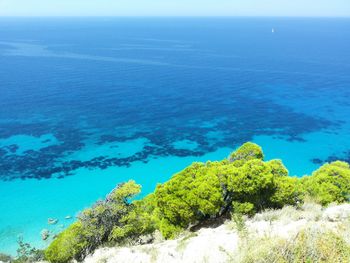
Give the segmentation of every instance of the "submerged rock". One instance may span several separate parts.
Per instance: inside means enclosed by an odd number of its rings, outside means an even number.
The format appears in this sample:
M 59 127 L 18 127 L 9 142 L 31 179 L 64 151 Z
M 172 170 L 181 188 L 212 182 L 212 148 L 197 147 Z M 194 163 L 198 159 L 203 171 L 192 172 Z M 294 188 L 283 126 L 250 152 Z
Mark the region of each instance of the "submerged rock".
M 48 220 L 48 224 L 52 225 L 57 224 L 58 220 L 58 219 L 49 218 Z
M 45 240 L 43 241 L 47 240 L 50 235 L 50 231 L 47 229 L 43 229 L 41 232 L 41 236 L 42 240 Z

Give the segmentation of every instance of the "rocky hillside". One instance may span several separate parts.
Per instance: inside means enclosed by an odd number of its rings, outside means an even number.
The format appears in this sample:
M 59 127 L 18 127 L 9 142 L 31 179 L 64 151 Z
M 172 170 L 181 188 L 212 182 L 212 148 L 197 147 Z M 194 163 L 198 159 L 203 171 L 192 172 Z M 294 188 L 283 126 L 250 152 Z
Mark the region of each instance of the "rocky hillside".
M 156 262 L 162 263 L 167 262 L 216 262 L 297 262 L 350 262 L 350 204 L 335 205 L 324 208 L 317 204 L 306 203 L 299 209 L 288 206 L 278 210 L 269 210 L 256 214 L 253 218 L 236 217 L 217 227 L 203 228 L 196 232 L 186 232 L 176 239 L 172 240 L 158 240 L 146 245 L 124 247 L 100 248 L 93 254 L 87 257 L 84 262 L 89 263 L 124 263 L 137 262 L 141 263 Z

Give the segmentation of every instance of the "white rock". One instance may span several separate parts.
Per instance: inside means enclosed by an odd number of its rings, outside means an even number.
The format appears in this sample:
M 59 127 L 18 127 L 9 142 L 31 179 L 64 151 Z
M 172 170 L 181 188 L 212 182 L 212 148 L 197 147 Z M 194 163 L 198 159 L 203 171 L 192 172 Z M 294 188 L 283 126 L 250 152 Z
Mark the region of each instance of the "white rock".
M 344 204 L 336 206 L 331 206 L 325 209 L 324 213 L 322 218 L 330 221 L 334 222 L 350 218 L 350 204 Z

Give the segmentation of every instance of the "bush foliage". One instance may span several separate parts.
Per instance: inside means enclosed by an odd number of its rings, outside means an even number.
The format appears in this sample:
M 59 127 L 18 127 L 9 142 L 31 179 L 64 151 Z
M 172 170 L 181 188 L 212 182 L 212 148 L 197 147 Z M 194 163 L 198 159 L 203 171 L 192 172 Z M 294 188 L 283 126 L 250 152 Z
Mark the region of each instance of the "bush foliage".
M 341 203 L 342 202 L 349 201 L 350 195 L 350 168 L 348 163 L 338 161 L 337 161 L 324 165 L 314 172 L 311 176 L 307 176 L 301 179 L 305 190 L 306 194 L 312 197 L 322 205 L 326 205 L 335 202 Z
M 129 202 L 129 198 L 139 193 L 142 188 L 133 181 L 121 184 L 108 195 L 106 200 L 97 202 L 93 207 L 83 211 L 79 217 L 78 221 L 74 223 L 60 234 L 56 238 L 45 251 L 45 258 L 51 262 L 58 263 L 68 262 L 71 259 L 82 260 L 87 253 L 92 251 L 100 245 L 104 243 L 120 241 L 132 235 L 136 228 L 133 228 L 133 224 L 137 224 L 138 220 L 131 220 L 133 213 L 140 210 L 140 201 L 133 203 Z
M 213 219 L 234 214 L 243 214 L 252 215 L 262 210 L 270 208 L 280 208 L 286 205 L 300 205 L 305 198 L 312 198 L 319 201 L 323 206 L 333 202 L 343 202 L 349 200 L 350 188 L 350 169 L 349 164 L 339 161 L 323 165 L 310 176 L 299 178 L 289 176 L 288 171 L 280 160 L 263 161 L 264 155 L 261 148 L 256 144 L 248 142 L 244 144 L 229 156 L 228 160 L 202 163 L 194 163 L 175 175 L 166 183 L 158 185 L 153 193 L 140 200 L 130 201 L 130 198 L 138 194 L 142 188 L 133 181 L 119 185 L 105 200 L 97 202 L 93 207 L 82 212 L 77 222 L 72 225 L 60 234 L 45 251 L 46 260 L 57 263 L 66 262 L 72 259 L 80 260 L 88 253 L 103 244 L 114 244 L 135 243 L 139 242 L 141 236 L 153 233 L 155 230 L 159 230 L 165 238 L 173 238 L 183 230 L 209 219 Z

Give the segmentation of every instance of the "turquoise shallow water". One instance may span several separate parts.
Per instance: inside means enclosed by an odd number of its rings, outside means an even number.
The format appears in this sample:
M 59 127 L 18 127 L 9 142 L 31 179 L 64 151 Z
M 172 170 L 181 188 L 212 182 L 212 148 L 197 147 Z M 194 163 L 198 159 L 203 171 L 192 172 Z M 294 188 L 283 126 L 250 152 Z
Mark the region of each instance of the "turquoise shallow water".
M 0 18 L 0 182 L 0 252 L 15 253 L 18 236 L 38 247 L 45 247 L 46 243 L 40 240 L 40 231 L 45 228 L 57 233 L 73 221 L 64 217 L 73 216 L 110 192 L 116 184 L 133 178 L 143 186 L 142 196 L 154 190 L 157 183 L 165 182 L 173 174 L 195 161 L 218 160 L 224 158 L 239 145 L 247 141 L 254 141 L 263 146 L 267 159 L 281 158 L 292 175 L 301 176 L 310 173 L 325 162 L 337 159 L 350 161 L 350 65 L 350 19 L 342 19 L 213 18 L 143 19 L 113 19 L 109 18 L 89 19 L 28 19 Z M 60 221 L 53 226 L 47 224 L 48 218 L 56 218 Z
M 49 243 L 40 241 L 40 231 L 45 228 L 57 233 L 72 222 L 72 220 L 64 219 L 68 216 L 74 216 L 81 210 L 107 194 L 119 183 L 131 179 L 135 180 L 142 185 L 142 189 L 143 195 L 152 191 L 157 184 L 165 181 L 173 174 L 195 161 L 205 161 L 209 159 L 221 159 L 226 157 L 231 150 L 223 148 L 215 152 L 207 154 L 199 158 L 189 157 L 165 157 L 151 160 L 146 164 L 139 162 L 135 162 L 129 168 L 123 167 L 113 167 L 103 170 L 88 170 L 84 168 L 77 169 L 74 176 L 68 177 L 64 180 L 60 179 L 55 179 L 36 181 L 32 180 L 20 181 L 11 181 L 0 184 L 0 190 L 2 194 L 2 199 L 1 208 L 6 212 L 1 216 L 0 223 L 1 229 L 0 236 L 1 240 L 0 245 L 5 251 L 14 253 L 17 248 L 17 237 L 22 234 L 26 242 L 29 242 L 37 247 L 44 247 Z M 60 221 L 55 225 L 47 225 L 48 218 L 56 218 Z

